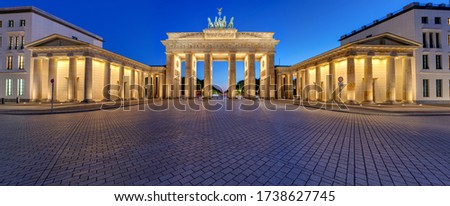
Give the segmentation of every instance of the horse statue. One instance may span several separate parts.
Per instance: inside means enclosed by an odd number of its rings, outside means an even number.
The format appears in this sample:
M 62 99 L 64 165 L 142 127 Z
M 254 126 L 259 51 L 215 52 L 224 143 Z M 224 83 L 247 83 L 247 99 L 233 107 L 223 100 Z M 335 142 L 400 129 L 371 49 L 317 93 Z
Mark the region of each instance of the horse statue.
M 214 28 L 214 25 L 209 17 L 208 18 L 208 28 Z
M 217 28 L 219 28 L 220 24 L 219 22 L 221 20 L 216 17 L 215 18 L 214 27 Z
M 233 16 L 230 20 L 229 25 L 228 23 L 228 28 L 234 28 L 234 18 Z
M 220 28 L 226 28 L 227 24 L 226 16 L 224 16 L 223 20 L 221 22 Z

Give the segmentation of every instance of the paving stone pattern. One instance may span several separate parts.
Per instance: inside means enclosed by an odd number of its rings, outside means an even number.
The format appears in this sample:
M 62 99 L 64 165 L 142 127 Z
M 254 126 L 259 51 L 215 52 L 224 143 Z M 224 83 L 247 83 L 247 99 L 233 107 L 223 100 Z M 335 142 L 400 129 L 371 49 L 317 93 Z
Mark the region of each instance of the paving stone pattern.
M 129 111 L 105 111 L 52 115 L 0 115 L 0 185 L 202 185 L 390 185 L 450 185 L 450 117 L 404 117 L 351 114 L 327 111 L 272 111 L 262 108 L 252 112 L 236 110 L 232 111 L 178 111 L 173 108 L 165 112 L 139 111 L 134 107 Z

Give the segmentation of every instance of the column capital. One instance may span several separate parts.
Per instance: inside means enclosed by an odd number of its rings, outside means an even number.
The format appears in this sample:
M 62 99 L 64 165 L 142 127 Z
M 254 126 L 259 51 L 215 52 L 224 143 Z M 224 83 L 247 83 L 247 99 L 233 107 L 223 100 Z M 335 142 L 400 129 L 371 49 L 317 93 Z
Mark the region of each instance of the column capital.
M 371 51 L 369 51 L 368 53 L 367 51 L 367 56 L 371 57 L 374 56 L 375 56 L 375 52 Z
M 398 56 L 397 52 L 394 51 L 389 54 L 390 57 L 394 57 Z

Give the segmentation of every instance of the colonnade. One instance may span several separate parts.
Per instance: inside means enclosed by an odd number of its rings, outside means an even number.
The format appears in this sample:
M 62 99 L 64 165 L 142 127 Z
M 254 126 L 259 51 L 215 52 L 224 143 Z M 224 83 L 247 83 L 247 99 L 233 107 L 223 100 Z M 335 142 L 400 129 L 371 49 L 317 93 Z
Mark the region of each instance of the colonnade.
M 295 70 L 291 69 L 277 69 L 277 83 L 278 93 L 277 97 L 280 99 L 285 98 L 290 99 L 294 98 L 293 92 L 294 88 L 293 81 L 295 75 L 297 78 L 296 83 L 297 97 L 303 100 L 316 100 L 324 102 L 331 102 L 338 101 L 342 98 L 347 103 L 352 104 L 361 103 L 370 104 L 374 103 L 374 70 L 379 73 L 383 73 L 386 85 L 381 85 L 386 91 L 376 91 L 385 93 L 384 103 L 395 103 L 399 101 L 403 103 L 413 103 L 413 80 L 412 55 L 398 56 L 394 53 L 390 55 L 376 56 L 371 52 L 366 55 L 351 55 L 341 59 L 318 62 L 314 65 Z M 363 62 L 361 75 L 357 76 L 355 59 Z M 375 68 L 373 62 L 375 58 L 384 64 Z M 345 67 L 339 66 L 340 73 L 345 73 L 345 76 L 339 76 L 337 70 L 337 65 L 346 65 Z M 401 96 L 396 92 L 399 85 L 401 85 Z M 322 72 L 328 70 L 325 80 Z M 401 67 L 401 74 L 397 73 L 399 64 Z M 356 95 L 356 90 L 362 90 L 361 94 Z M 341 92 L 346 94 L 345 97 L 338 96 Z M 310 79 L 312 74 L 314 74 L 314 80 Z M 357 78 L 362 83 L 357 83 Z M 344 91 L 339 91 L 341 86 Z M 314 90 L 314 94 L 310 93 Z M 363 101 L 356 101 L 360 99 Z
M 162 98 L 163 89 L 164 70 L 152 71 L 151 68 L 139 68 L 135 65 L 131 64 L 122 63 L 109 59 L 103 59 L 90 56 L 75 56 L 71 54 L 60 56 L 56 56 L 49 54 L 45 56 L 34 55 L 33 59 L 32 94 L 32 101 L 49 101 L 52 97 L 52 88 L 55 101 L 64 102 L 75 102 L 79 101 L 87 103 L 97 101 L 106 101 L 120 99 L 129 99 L 134 100 L 148 98 Z M 112 72 L 113 70 L 117 74 L 112 83 Z M 60 61 L 68 62 L 68 66 L 64 66 Z M 68 93 L 66 94 L 62 91 L 57 91 L 63 88 Z M 65 94 L 63 99 L 57 94 Z M 94 73 L 94 69 L 103 73 Z M 57 84 L 61 84 L 68 85 L 62 87 Z M 94 67 L 94 61 L 99 62 Z M 98 93 L 94 98 L 94 91 Z M 147 78 L 147 85 L 144 83 Z M 103 78 L 98 78 L 98 76 L 103 76 Z M 48 87 L 45 92 L 44 87 Z M 60 81 L 68 81 L 63 83 Z M 51 80 L 54 80 L 52 85 Z M 144 94 L 147 90 L 147 95 Z
M 244 61 L 244 72 L 245 98 L 256 98 L 257 95 L 255 77 L 255 62 L 260 60 L 261 82 L 260 91 L 258 95 L 262 98 L 274 98 L 274 92 L 270 91 L 274 89 L 275 84 L 274 79 L 274 53 L 260 53 L 257 58 L 257 52 L 240 53 L 236 52 L 229 52 L 225 54 L 214 54 L 211 52 L 196 53 L 192 52 L 187 52 L 183 53 L 166 53 L 166 83 L 164 93 L 164 98 L 177 98 L 181 97 L 181 67 L 183 60 L 185 63 L 185 77 L 184 98 L 194 98 L 198 95 L 197 80 L 197 61 L 204 61 L 204 84 L 202 97 L 210 99 L 213 95 L 213 61 L 228 61 L 228 98 L 236 98 L 236 65 L 237 61 Z

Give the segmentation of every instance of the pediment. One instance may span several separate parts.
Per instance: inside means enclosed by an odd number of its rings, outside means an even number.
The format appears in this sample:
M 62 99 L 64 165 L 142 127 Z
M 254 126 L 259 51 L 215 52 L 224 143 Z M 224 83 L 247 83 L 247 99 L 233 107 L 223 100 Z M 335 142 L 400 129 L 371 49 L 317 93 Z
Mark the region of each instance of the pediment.
M 386 33 L 372 37 L 366 38 L 367 39 L 362 39 L 352 43 L 354 45 L 367 45 L 388 46 L 421 46 L 421 44 L 417 42 L 389 33 Z
M 31 43 L 26 47 L 49 47 L 68 46 L 84 46 L 89 44 L 75 39 L 70 38 L 60 35 L 55 34 L 41 39 Z

